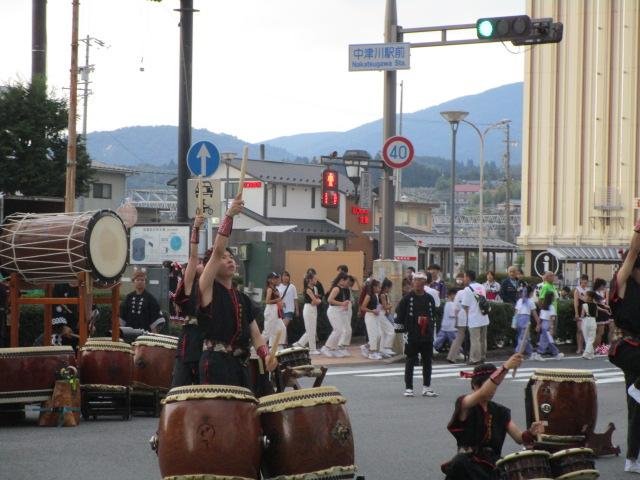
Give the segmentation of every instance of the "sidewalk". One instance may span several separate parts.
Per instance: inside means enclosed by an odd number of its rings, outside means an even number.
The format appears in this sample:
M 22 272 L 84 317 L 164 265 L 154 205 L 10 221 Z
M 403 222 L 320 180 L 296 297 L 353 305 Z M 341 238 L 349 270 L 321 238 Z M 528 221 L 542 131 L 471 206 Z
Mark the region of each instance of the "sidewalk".
M 404 364 L 404 355 L 398 355 L 389 359 L 379 360 L 371 360 L 362 356 L 360 348 L 361 342 L 356 342 L 347 348 L 351 356 L 345 357 L 327 357 L 321 354 L 311 356 L 312 364 L 330 367 L 331 366 L 385 366 L 391 364 L 399 363 Z M 513 354 L 513 347 L 491 350 L 487 352 L 487 362 L 494 363 L 506 360 Z M 433 365 L 442 364 L 447 364 L 446 356 L 446 352 L 434 355 L 433 360 Z M 575 345 L 561 345 L 559 349 L 569 356 L 571 351 L 575 350 Z M 459 366 L 465 362 L 459 362 Z

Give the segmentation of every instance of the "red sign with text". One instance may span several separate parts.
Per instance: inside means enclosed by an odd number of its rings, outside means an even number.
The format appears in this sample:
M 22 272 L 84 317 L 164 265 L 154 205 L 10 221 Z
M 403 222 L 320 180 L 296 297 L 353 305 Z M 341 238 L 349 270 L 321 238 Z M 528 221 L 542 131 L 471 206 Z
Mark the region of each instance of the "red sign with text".
M 261 188 L 262 186 L 262 182 L 260 181 L 245 181 L 243 185 L 243 188 L 248 189 L 257 188 Z

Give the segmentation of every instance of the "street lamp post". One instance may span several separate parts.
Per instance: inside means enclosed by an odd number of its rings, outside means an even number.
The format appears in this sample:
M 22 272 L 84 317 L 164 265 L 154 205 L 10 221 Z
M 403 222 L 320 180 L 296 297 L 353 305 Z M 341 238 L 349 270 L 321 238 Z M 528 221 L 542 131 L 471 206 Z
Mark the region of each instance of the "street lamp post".
M 449 268 L 450 280 L 454 280 L 454 255 L 455 251 L 454 240 L 455 216 L 455 193 L 456 171 L 456 139 L 459 123 L 464 120 L 468 113 L 464 111 L 445 111 L 440 113 L 444 119 L 450 123 L 452 132 L 452 144 L 451 195 L 450 222 L 450 235 L 449 258 Z
M 488 132 L 493 129 L 501 127 L 509 123 L 511 120 L 504 119 L 488 126 L 483 132 L 473 123 L 465 119 L 462 122 L 472 127 L 478 135 L 480 140 L 480 155 L 479 159 L 480 165 L 480 182 L 479 213 L 480 217 L 479 228 L 478 266 L 479 273 L 483 270 L 483 250 L 484 228 L 484 220 L 483 216 L 484 212 L 483 191 L 484 187 L 484 162 L 485 138 Z

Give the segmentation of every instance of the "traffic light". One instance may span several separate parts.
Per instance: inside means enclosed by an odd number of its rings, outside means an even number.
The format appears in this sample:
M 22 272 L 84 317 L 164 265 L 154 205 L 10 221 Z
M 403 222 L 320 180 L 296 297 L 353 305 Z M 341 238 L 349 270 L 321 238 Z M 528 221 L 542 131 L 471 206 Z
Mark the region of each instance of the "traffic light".
M 324 169 L 322 176 L 321 206 L 325 208 L 337 208 L 339 204 L 338 179 L 338 172 L 331 169 Z
M 476 30 L 478 39 L 493 41 L 511 41 L 513 45 L 529 45 L 560 42 L 563 35 L 563 24 L 559 22 L 553 22 L 552 18 L 532 19 L 526 15 L 486 18 L 478 19 L 476 23 Z
M 532 29 L 532 22 L 529 16 L 525 15 L 514 16 L 487 18 L 478 19 L 476 23 L 476 29 L 478 38 L 483 39 L 501 41 L 517 40 L 529 37 Z
M 521 39 L 513 40 L 512 44 L 517 46 L 524 45 L 530 45 L 552 43 L 557 43 L 561 41 L 563 36 L 563 24 L 559 22 L 553 22 L 553 19 L 549 18 L 545 18 L 541 19 L 536 19 L 532 20 L 532 28 L 529 37 Z

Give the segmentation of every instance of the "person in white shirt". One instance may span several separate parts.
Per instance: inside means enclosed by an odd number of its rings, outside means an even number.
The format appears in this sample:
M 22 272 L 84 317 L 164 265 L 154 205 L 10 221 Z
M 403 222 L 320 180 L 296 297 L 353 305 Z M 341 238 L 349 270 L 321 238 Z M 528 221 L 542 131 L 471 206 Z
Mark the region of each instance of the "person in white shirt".
M 298 316 L 299 312 L 298 299 L 298 294 L 295 285 L 290 282 L 290 275 L 288 271 L 283 271 L 281 275 L 281 283 L 276 286 L 283 302 L 283 321 L 286 327 L 293 320 L 294 316 Z
M 482 285 L 476 282 L 476 275 L 475 271 L 470 270 L 465 273 L 464 280 L 465 286 L 462 297 L 462 306 L 467 316 L 470 340 L 470 345 L 469 364 L 479 364 L 485 361 L 486 357 L 487 343 L 487 331 L 489 323 L 489 316 L 481 313 L 477 296 L 484 296 L 486 299 L 486 292 Z
M 436 308 L 439 308 L 441 303 L 439 291 L 436 289 L 431 287 L 432 281 L 433 279 L 432 274 L 428 272 L 420 271 L 420 273 L 424 274 L 427 278 L 427 283 L 424 288 L 424 291 L 430 295 L 431 295 L 434 300 Z
M 454 300 L 457 290 L 452 289 L 447 292 L 447 300 L 444 307 L 442 322 L 441 326 L 434 344 L 434 349 L 438 351 L 444 346 L 446 341 L 451 347 L 454 343 L 457 331 L 456 321 L 457 317 L 456 306 Z M 458 346 L 458 352 L 461 350 Z
M 515 314 L 517 334 L 517 344 L 515 349 L 516 353 L 522 352 L 521 348 L 521 344 L 524 340 L 526 330 L 530 323 L 530 319 L 533 314 L 536 323 L 539 325 L 540 321 L 536 311 L 536 306 L 534 300 L 531 298 L 533 293 L 532 288 L 528 285 L 526 288 L 526 297 L 520 298 L 517 302 L 515 308 Z M 530 337 L 528 337 L 523 352 L 531 356 L 531 359 L 539 359 L 537 354 L 533 353 L 533 349 L 530 341 Z
M 466 334 L 467 326 L 467 316 L 462 307 L 463 285 L 464 275 L 459 273 L 456 277 L 456 285 L 453 289 L 455 293 L 453 304 L 456 316 L 456 328 L 457 332 L 454 341 L 449 350 L 447 361 L 450 363 L 455 363 L 459 358 L 459 353 L 463 345 Z

